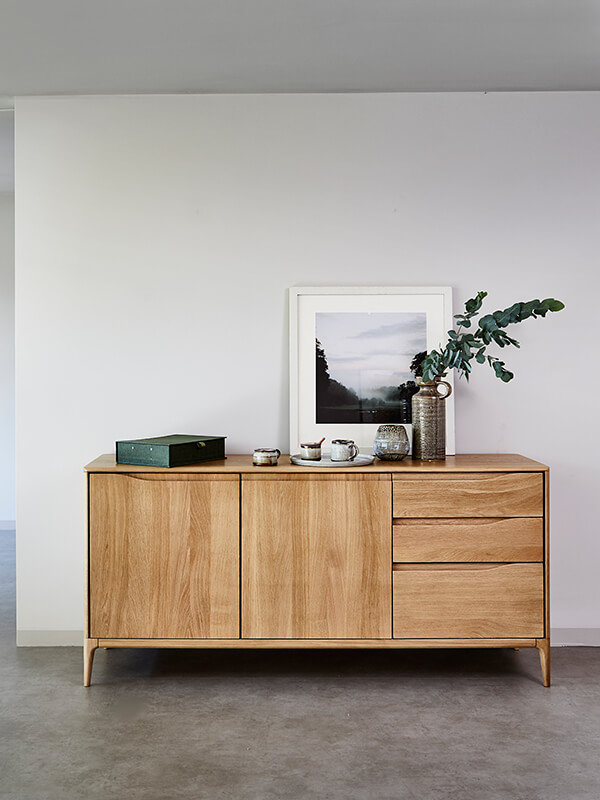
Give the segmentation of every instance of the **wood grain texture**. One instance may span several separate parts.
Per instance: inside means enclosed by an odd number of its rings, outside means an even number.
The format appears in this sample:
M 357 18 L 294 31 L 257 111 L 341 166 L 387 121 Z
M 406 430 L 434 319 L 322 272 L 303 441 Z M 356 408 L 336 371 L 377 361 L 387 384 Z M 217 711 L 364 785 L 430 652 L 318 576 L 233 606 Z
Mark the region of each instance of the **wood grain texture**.
M 455 519 L 431 519 L 419 520 L 411 519 L 395 520 L 393 528 L 393 562 L 543 562 L 543 550 L 544 522 L 542 518 L 527 518 Z
M 90 687 L 91 682 L 94 653 L 98 647 L 98 640 L 85 637 L 83 647 L 83 683 L 84 687 Z
M 543 475 L 544 483 L 544 600 L 545 608 L 544 612 L 545 622 L 545 630 L 544 635 L 548 642 L 548 647 L 550 647 L 550 637 L 551 633 L 550 620 L 550 509 L 549 505 L 550 501 L 550 491 L 549 484 L 550 476 L 548 471 Z
M 125 648 L 208 649 L 212 648 L 227 649 L 416 649 L 441 648 L 537 648 L 536 639 L 532 638 L 456 639 L 245 639 L 99 639 L 99 646 L 108 649 Z
M 297 482 L 307 480 L 315 482 L 319 481 L 340 482 L 352 483 L 353 482 L 363 482 L 366 480 L 373 482 L 384 482 L 391 493 L 390 475 L 376 472 L 366 475 L 355 468 L 345 469 L 343 473 L 333 469 L 325 472 L 313 472 L 313 469 L 303 468 L 303 472 L 300 474 L 282 471 L 276 474 L 260 472 L 252 474 L 243 474 L 243 481 L 247 483 L 261 481 L 278 482 Z
M 484 638 L 537 637 L 543 634 L 544 625 L 543 564 L 441 564 L 437 565 L 395 565 L 394 570 L 394 638 Z
M 239 478 L 235 476 L 206 476 L 202 479 L 150 480 L 127 474 L 91 474 L 90 479 L 90 616 L 92 637 L 131 637 L 228 638 L 239 636 Z
M 548 688 L 551 684 L 551 673 L 550 650 L 550 641 L 547 637 L 543 639 L 538 639 L 536 645 L 539 652 L 543 686 Z
M 549 468 L 541 463 L 517 454 L 462 454 L 454 456 L 449 456 L 443 461 L 427 462 L 409 459 L 400 462 L 376 461 L 371 465 L 360 467 L 320 468 L 324 472 L 328 474 L 357 472 L 370 473 L 413 473 L 496 472 L 544 471 Z M 174 468 L 151 467 L 138 465 L 116 464 L 115 454 L 103 454 L 85 467 L 88 472 L 158 473 L 163 472 L 171 475 L 179 473 L 212 473 L 216 472 L 237 473 L 279 473 L 284 471 L 295 473 L 318 472 L 319 467 L 306 467 L 290 464 L 288 455 L 284 454 L 280 457 L 278 466 L 270 467 L 257 467 L 252 465 L 252 456 L 246 454 L 228 455 L 227 459 Z
M 248 638 L 294 639 L 347 638 L 391 638 L 391 481 L 365 476 L 360 480 L 313 479 L 308 475 L 294 480 L 242 480 L 242 637 Z
M 90 497 L 90 474 L 85 474 L 85 498 L 84 521 L 84 635 L 84 640 L 90 636 L 90 612 L 89 608 L 90 602 L 89 582 L 90 568 L 90 554 L 89 549 L 90 545 L 89 536 L 89 519 Z
M 406 475 L 394 474 L 393 479 L 393 515 L 397 518 L 453 518 L 476 517 L 526 517 L 543 515 L 543 477 L 541 473 L 485 473 L 474 475 L 456 475 L 452 474 Z

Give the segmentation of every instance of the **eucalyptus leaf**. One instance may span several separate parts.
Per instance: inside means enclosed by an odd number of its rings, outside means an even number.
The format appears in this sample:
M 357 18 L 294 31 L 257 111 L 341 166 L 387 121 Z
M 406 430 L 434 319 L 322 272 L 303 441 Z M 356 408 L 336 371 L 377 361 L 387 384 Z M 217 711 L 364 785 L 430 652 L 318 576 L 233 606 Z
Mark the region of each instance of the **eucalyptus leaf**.
M 466 301 L 464 313 L 454 315 L 456 330 L 447 331 L 448 340 L 443 348 L 440 344 L 440 349 L 418 354 L 411 364 L 411 369 L 425 381 L 431 381 L 445 376 L 449 369 L 454 369 L 468 381 L 472 366 L 472 359 L 481 364 L 487 361 L 497 377 L 504 382 L 508 382 L 514 378 L 514 374 L 506 368 L 505 363 L 492 354 L 487 353 L 488 346 L 493 343 L 502 349 L 508 346 L 520 347 L 520 343 L 506 333 L 504 329 L 510 325 L 519 323 L 529 318 L 545 317 L 547 313 L 560 311 L 565 307 L 563 302 L 552 298 L 542 300 L 536 299 L 525 302 L 517 302 L 505 309 L 481 316 L 475 329 L 466 331 L 472 327 L 471 319 L 478 316 L 487 292 L 481 290 L 472 298 Z

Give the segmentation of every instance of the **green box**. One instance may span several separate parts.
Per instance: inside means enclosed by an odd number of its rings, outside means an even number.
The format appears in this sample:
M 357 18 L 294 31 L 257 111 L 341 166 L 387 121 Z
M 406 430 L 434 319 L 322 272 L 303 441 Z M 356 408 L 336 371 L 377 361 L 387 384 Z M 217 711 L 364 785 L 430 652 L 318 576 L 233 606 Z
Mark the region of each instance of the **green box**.
M 200 436 L 176 434 L 160 437 L 120 441 L 116 441 L 116 463 L 162 467 L 177 467 L 214 460 L 221 460 L 225 458 L 225 437 L 215 436 Z

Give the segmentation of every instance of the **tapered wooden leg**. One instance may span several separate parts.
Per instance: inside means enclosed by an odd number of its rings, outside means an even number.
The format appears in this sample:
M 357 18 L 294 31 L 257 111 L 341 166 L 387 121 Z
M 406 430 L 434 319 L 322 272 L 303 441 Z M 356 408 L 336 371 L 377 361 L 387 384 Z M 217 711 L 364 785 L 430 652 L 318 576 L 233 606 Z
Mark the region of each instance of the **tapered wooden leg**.
M 551 683 L 550 651 L 550 644 L 549 639 L 539 639 L 536 646 L 539 651 L 543 683 L 544 687 L 549 687 Z
M 83 652 L 84 660 L 84 681 L 83 683 L 84 687 L 89 687 L 91 682 L 91 678 L 94 653 L 98 646 L 98 639 L 89 639 L 85 638 Z

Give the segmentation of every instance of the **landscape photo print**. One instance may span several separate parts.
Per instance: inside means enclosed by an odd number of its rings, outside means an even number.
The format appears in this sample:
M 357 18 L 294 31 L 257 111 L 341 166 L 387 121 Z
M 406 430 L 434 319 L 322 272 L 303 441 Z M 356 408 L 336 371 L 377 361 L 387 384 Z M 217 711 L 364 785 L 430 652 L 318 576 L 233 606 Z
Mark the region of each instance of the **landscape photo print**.
M 409 393 L 402 389 L 415 380 L 409 368 L 414 356 L 427 349 L 427 317 L 425 312 L 374 312 L 317 312 L 315 316 L 316 337 L 315 342 L 316 377 L 315 398 L 316 423 L 347 423 L 351 424 L 374 423 L 410 423 Z

